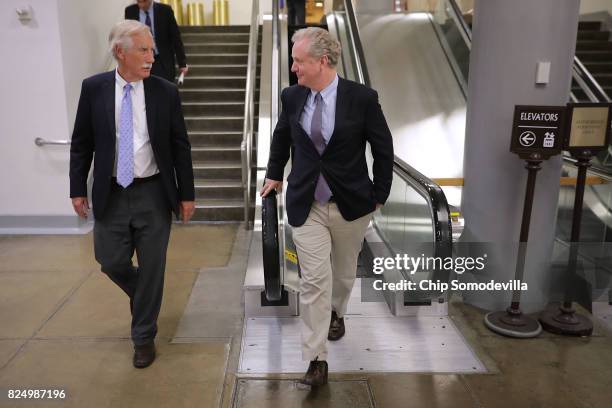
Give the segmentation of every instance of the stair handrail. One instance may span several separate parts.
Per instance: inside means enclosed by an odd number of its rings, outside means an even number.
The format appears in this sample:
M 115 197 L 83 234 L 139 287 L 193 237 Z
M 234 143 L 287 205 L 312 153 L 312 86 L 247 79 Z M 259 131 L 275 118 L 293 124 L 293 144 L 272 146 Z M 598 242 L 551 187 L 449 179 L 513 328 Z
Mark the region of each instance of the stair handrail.
M 242 183 L 244 194 L 244 220 L 248 228 L 250 228 L 250 204 L 252 177 L 251 173 L 252 165 L 253 130 L 254 128 L 254 93 L 256 78 L 259 28 L 260 11 L 259 0 L 253 0 L 252 5 L 251 22 L 250 26 L 246 84 L 244 110 L 243 137 L 241 144 L 242 172 Z

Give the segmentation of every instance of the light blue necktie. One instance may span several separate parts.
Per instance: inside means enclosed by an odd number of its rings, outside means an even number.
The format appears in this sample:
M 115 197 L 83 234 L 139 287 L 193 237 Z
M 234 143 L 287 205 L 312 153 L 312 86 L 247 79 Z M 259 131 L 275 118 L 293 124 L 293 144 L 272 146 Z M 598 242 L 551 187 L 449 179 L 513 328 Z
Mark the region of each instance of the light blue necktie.
M 134 178 L 134 163 L 133 140 L 133 126 L 132 105 L 130 93 L 132 87 L 129 83 L 124 86 L 124 91 L 121 105 L 119 126 L 120 134 L 117 167 L 117 182 L 124 188 L 128 187 L 132 182 Z

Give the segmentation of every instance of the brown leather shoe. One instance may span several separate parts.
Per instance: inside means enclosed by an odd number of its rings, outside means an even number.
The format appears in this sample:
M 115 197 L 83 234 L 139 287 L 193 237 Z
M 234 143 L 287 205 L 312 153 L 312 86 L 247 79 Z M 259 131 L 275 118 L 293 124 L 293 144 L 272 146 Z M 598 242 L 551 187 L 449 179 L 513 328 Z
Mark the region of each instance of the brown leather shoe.
M 137 368 L 145 368 L 151 365 L 155 359 L 156 355 L 156 351 L 154 342 L 143 345 L 135 345 L 134 348 L 133 365 Z
M 306 385 L 313 387 L 321 386 L 327 384 L 328 380 L 328 365 L 326 361 L 313 360 L 310 363 L 308 370 L 305 375 L 305 376 L 300 382 L 301 384 Z
M 336 341 L 343 337 L 345 333 L 344 319 L 338 317 L 335 311 L 332 311 L 330 325 L 328 335 L 328 340 L 332 341 Z

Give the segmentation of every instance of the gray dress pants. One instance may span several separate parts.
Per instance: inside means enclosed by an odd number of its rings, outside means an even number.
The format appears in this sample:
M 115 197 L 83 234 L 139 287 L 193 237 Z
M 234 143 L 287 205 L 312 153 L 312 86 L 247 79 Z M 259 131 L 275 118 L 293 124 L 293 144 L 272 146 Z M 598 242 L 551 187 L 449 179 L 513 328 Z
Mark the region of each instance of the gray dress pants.
M 166 255 L 171 225 L 171 211 L 160 177 L 142 180 L 137 179 L 125 189 L 114 182 L 105 213 L 102 219 L 94 221 L 94 242 L 95 256 L 103 272 L 129 296 L 132 309 L 131 337 L 135 345 L 142 345 L 152 342 L 157 332 L 157 322 L 162 300 Z M 135 250 L 137 256 L 138 268 L 131 261 Z

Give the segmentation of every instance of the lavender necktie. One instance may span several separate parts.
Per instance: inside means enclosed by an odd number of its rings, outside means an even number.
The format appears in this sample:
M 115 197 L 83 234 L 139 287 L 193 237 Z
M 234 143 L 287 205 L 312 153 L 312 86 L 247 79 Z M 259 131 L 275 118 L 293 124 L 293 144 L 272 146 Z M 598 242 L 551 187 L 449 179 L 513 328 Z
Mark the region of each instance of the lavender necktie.
M 120 112 L 119 131 L 119 142 L 117 166 L 117 182 L 125 188 L 131 184 L 134 178 L 133 136 L 133 125 L 132 106 L 130 92 L 132 87 L 129 83 L 124 86 L 124 90 Z
M 311 129 L 310 136 L 313 143 L 319 154 L 322 155 L 326 147 L 326 144 L 322 132 L 322 120 L 323 114 L 322 110 L 323 108 L 322 97 L 320 93 L 315 94 L 315 108 L 311 123 Z M 332 194 L 328 184 L 320 172 L 316 185 L 314 197 L 320 204 L 326 204 L 329 200 Z

